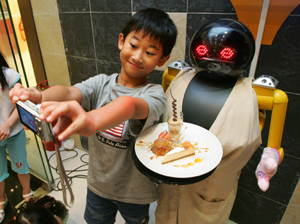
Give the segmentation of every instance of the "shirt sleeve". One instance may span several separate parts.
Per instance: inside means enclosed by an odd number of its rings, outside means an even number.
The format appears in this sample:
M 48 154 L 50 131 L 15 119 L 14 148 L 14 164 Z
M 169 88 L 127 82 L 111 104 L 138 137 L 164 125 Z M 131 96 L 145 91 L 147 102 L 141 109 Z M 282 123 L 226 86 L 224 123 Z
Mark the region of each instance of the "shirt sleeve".
M 10 68 L 6 68 L 5 70 L 6 78 L 8 85 L 9 89 L 13 88 L 14 85 L 20 80 L 21 76 L 19 73 L 14 70 Z
M 153 84 L 149 84 L 145 87 L 145 91 L 139 96 L 138 96 L 146 101 L 149 107 L 149 112 L 148 117 L 144 120 L 131 120 L 130 127 L 131 134 L 136 137 L 143 131 L 148 128 L 160 122 L 161 122 L 163 113 L 166 109 L 167 104 L 166 97 L 162 88 L 161 85 Z
M 100 96 L 101 96 L 105 85 L 107 84 L 109 80 L 107 76 L 103 74 L 101 74 L 90 78 L 86 80 L 81 83 L 75 84 L 74 87 L 78 88 L 81 92 L 82 96 L 82 100 L 81 105 L 86 111 L 94 110 L 97 106 L 97 101 L 99 97 Z

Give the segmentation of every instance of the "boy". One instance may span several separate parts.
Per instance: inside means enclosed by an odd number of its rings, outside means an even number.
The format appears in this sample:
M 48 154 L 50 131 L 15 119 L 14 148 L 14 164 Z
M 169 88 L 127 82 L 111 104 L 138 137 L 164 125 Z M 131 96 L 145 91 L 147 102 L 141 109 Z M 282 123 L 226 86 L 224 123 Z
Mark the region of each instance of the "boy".
M 53 130 L 60 141 L 75 133 L 89 137 L 89 161 L 87 203 L 85 213 L 85 218 L 88 223 L 113 223 L 118 209 L 127 223 L 147 223 L 149 219 L 149 204 L 157 199 L 158 195 L 155 184 L 137 170 L 133 163 L 131 155 L 136 137 L 145 129 L 159 122 L 161 116 L 166 105 L 166 99 L 161 86 L 152 84 L 147 81 L 147 76 L 157 66 L 161 66 L 169 59 L 171 51 L 176 42 L 177 30 L 173 22 L 165 12 L 157 9 L 146 9 L 138 12 L 129 20 L 119 36 L 120 57 L 122 65 L 120 74 L 113 74 L 109 76 L 100 74 L 72 87 L 55 86 L 41 93 L 33 88 L 25 89 L 18 85 L 10 92 L 11 102 L 28 99 L 36 103 L 42 102 L 40 118 L 51 122 L 60 117 L 59 121 Z M 50 100 L 66 102 L 43 102 Z

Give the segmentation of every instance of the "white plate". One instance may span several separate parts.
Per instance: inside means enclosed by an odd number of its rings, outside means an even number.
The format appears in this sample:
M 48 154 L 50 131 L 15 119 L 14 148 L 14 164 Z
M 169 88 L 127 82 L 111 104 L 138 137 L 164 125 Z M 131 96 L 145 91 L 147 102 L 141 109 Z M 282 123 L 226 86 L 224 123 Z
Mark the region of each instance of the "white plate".
M 202 127 L 189 123 L 184 122 L 182 131 L 181 142 L 188 141 L 192 143 L 196 149 L 195 151 L 195 155 L 171 162 L 163 165 L 161 162 L 163 157 L 154 155 L 149 147 L 158 137 L 161 132 L 169 130 L 166 122 L 151 127 L 145 130 L 137 139 L 135 145 L 135 152 L 137 157 L 142 164 L 153 172 L 166 176 L 174 178 L 190 178 L 203 175 L 213 170 L 220 162 L 222 158 L 223 152 L 221 144 L 215 135 Z M 168 153 L 167 155 L 184 149 L 179 147 L 178 147 Z M 203 162 L 195 162 L 195 159 L 201 159 Z

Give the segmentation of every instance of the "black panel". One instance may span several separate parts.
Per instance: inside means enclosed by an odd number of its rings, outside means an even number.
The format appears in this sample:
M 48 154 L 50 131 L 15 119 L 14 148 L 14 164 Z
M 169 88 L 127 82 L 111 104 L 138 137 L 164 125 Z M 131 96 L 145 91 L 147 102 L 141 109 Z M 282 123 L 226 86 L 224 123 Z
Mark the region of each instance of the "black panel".
M 163 71 L 155 70 L 151 72 L 147 77 L 147 79 L 151 82 L 155 84 L 162 84 L 162 79 Z
M 91 6 L 91 11 L 100 11 L 105 12 L 109 11 L 122 12 L 131 12 L 131 0 L 90 0 Z
M 230 13 L 235 13 L 235 10 L 230 0 L 217 1 L 215 0 L 189 0 L 188 11 L 189 12 L 208 12 L 213 13 L 211 12 Z
M 256 78 L 262 75 L 270 75 L 279 80 L 279 84 L 277 88 L 287 92 L 300 93 L 299 77 L 300 77 L 299 67 L 300 55 L 299 51 L 300 47 L 300 43 L 299 39 L 300 33 L 300 16 L 289 16 L 278 31 L 273 41 L 272 45 L 262 45 L 259 56 L 257 68 L 255 75 Z
M 80 57 L 95 58 L 94 46 L 93 41 L 91 21 L 90 14 L 86 13 L 60 13 L 59 15 L 60 19 L 65 49 L 66 55 L 78 56 Z
M 88 11 L 89 9 L 89 1 L 81 0 L 57 0 L 57 4 L 59 12 L 72 12 L 76 11 L 77 12 Z
M 100 60 L 104 60 L 113 62 L 120 63 L 119 55 L 120 53 L 118 46 L 118 37 L 121 32 L 127 21 L 131 17 L 131 13 L 92 13 L 93 29 L 95 42 L 96 54 L 96 58 Z
M 116 63 L 112 62 L 104 61 L 97 60 L 97 64 L 98 74 L 102 74 L 101 73 L 105 74 L 110 75 L 114 73 L 120 73 L 121 69 L 121 63 Z
M 229 219 L 239 224 L 279 224 L 282 218 L 286 208 L 286 206 L 263 197 L 258 196 L 247 191 L 239 188 L 237 194 L 234 206 Z
M 96 60 L 85 58 L 69 56 L 67 56 L 67 59 L 70 77 L 71 85 L 81 82 L 87 79 L 96 75 L 97 75 L 96 62 Z
M 151 7 L 152 8 L 157 8 L 163 10 L 167 12 L 186 12 L 187 6 L 187 0 L 174 1 L 166 0 L 146 0 L 148 1 L 142 0 L 132 0 L 133 4 L 133 11 L 139 11 L 139 10 Z

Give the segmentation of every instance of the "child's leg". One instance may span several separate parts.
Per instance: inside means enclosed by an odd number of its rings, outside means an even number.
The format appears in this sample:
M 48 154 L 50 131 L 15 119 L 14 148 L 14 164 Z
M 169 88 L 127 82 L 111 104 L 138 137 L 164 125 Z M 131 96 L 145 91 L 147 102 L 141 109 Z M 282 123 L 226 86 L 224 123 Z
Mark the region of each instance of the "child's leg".
M 5 180 L 9 175 L 7 171 L 7 165 L 6 150 L 5 146 L 6 140 L 2 140 L 1 142 L 0 140 L 0 223 L 1 223 L 5 215 L 4 213 L 4 209 L 6 204 L 6 200 L 7 200 L 5 193 Z
M 30 175 L 29 173 L 25 174 L 19 174 L 18 172 L 18 178 L 22 186 L 23 190 L 23 195 L 27 195 L 27 194 L 31 193 L 30 184 Z M 29 195 L 28 201 L 29 199 L 29 198 L 33 196 L 34 195 L 30 196 Z M 26 200 L 27 200 L 27 198 L 23 198 Z
M 5 191 L 5 181 L 4 180 L 0 182 L 0 202 L 2 202 L 6 200 Z M 3 209 L 1 207 L 0 205 L 0 209 Z
M 88 188 L 86 200 L 86 205 L 84 217 L 87 223 L 104 224 L 114 224 L 117 211 L 117 205 L 112 201 L 101 197 L 95 194 L 90 190 Z
M 23 189 L 23 195 L 29 194 L 31 191 L 30 186 L 30 182 L 29 167 L 27 161 L 27 153 L 25 145 L 26 137 L 25 132 L 23 129 L 22 131 L 15 135 L 9 138 L 7 144 L 7 150 L 11 159 L 11 164 L 12 170 L 14 170 L 18 175 L 18 177 Z M 25 200 L 31 198 L 29 197 L 30 198 L 25 198 Z M 33 196 L 32 194 L 31 197 Z
M 135 204 L 119 202 L 116 202 L 118 206 L 118 209 L 123 218 L 125 219 L 126 223 L 127 224 L 147 224 L 149 221 L 149 210 L 150 204 L 142 204 L 144 205 L 139 204 Z
M 7 201 L 6 200 L 5 189 L 5 182 L 4 180 L 0 182 L 0 203 L 3 202 Z M 1 204 L 0 206 L 0 210 L 4 209 L 5 204 Z M 1 219 L 0 217 L 0 221 L 1 223 Z
M 7 169 L 7 165 L 6 148 L 6 144 L 7 140 L 4 140 L 0 141 L 0 202 L 1 202 L 5 201 L 6 197 L 5 196 L 5 180 L 9 175 Z M 0 208 L 1 210 L 1 205 Z
M 4 180 L 0 182 L 0 222 L 1 224 L 5 217 L 5 212 L 4 210 L 7 203 L 7 199 L 5 194 L 4 192 L 5 186 L 5 182 Z

